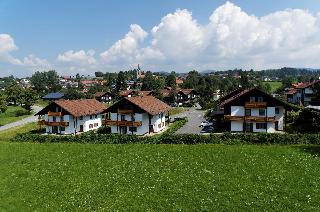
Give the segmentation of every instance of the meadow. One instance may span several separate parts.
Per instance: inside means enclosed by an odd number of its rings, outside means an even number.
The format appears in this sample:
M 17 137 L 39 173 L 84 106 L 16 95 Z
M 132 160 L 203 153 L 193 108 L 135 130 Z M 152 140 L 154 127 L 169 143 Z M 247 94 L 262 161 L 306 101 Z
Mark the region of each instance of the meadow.
M 8 106 L 8 108 L 4 113 L 0 113 L 0 126 L 2 126 L 6 124 L 20 120 L 31 115 L 28 111 L 19 106 Z
M 193 145 L 165 145 L 131 144 L 117 145 L 62 143 L 11 143 L 3 140 L 0 144 L 0 211 L 9 211 L 48 210 L 54 211 L 77 210 L 113 210 L 144 211 L 149 210 L 156 211 L 179 210 L 196 211 L 194 210 L 217 211 L 228 210 L 259 211 L 263 210 L 294 211 L 302 210 L 313 211 L 320 210 L 319 202 L 320 198 L 320 161 L 318 156 L 319 146 L 244 145 L 203 144 Z
M 282 87 L 282 82 L 280 81 L 269 81 L 267 82 L 261 82 L 264 84 L 269 84 L 271 87 L 271 92 L 274 92 L 278 89 Z

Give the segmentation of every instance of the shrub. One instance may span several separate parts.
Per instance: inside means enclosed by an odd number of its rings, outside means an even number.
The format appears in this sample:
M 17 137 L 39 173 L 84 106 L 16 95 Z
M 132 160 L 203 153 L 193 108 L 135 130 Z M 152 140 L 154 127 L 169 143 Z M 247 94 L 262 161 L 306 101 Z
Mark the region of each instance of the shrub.
M 26 115 L 30 115 L 32 113 L 30 111 L 22 109 L 18 109 L 20 110 L 15 111 L 15 116 L 17 117 Z

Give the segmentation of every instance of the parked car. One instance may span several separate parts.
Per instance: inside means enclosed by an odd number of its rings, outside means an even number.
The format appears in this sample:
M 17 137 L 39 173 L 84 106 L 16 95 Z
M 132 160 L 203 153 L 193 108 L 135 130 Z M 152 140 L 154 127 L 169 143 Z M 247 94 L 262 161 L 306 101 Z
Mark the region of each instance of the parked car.
M 201 129 L 200 133 L 209 133 L 213 132 L 214 128 L 213 126 L 204 126 L 202 130 Z
M 211 126 L 213 126 L 213 122 L 206 121 L 202 121 L 204 122 L 201 122 L 200 127 Z

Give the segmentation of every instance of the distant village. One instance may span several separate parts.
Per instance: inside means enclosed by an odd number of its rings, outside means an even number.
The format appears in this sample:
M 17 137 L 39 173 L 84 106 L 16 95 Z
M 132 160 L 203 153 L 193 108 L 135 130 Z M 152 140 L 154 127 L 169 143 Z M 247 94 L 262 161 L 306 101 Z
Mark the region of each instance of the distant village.
M 274 70 L 258 71 L 237 69 L 228 71 L 202 72 L 192 71 L 185 73 L 143 71 L 138 65 L 137 69 L 115 73 L 108 73 L 96 72 L 94 76 L 86 76 L 78 74 L 74 76 L 59 76 L 56 71 L 36 72 L 32 77 L 22 78 L 8 77 L 0 78 L 0 99 L 2 103 L 2 113 L 8 105 L 19 104 L 30 110 L 33 105 L 40 101 L 46 102 L 45 107 L 36 114 L 39 118 L 38 124 L 49 134 L 75 134 L 106 127 L 110 133 L 145 135 L 163 132 L 170 123 L 170 112 L 174 108 L 192 108 L 196 107 L 206 111 L 204 118 L 206 121 L 198 125 L 205 128 L 205 133 L 224 132 L 264 132 L 269 133 L 291 131 L 291 130 L 308 132 L 307 126 L 318 126 L 312 116 L 320 114 L 320 72 L 315 70 L 285 68 Z

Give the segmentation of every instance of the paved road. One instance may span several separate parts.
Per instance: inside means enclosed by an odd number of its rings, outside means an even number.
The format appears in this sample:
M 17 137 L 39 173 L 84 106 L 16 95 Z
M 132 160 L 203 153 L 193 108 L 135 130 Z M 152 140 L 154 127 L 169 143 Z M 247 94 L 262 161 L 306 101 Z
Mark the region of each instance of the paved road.
M 187 117 L 188 121 L 183 127 L 178 130 L 177 130 L 176 134 L 200 134 L 200 132 L 202 128 L 198 126 L 202 123 L 201 122 L 205 120 L 204 117 L 205 111 L 203 110 L 198 110 L 200 109 L 199 105 L 198 107 L 195 108 L 195 107 L 189 109 L 189 110 L 182 113 L 178 114 L 172 117 Z
M 2 126 L 0 126 L 0 131 L 8 130 L 8 129 L 24 125 L 28 123 L 36 122 L 38 118 L 35 116 L 32 115 L 23 119 L 6 125 Z M 37 106 L 33 106 L 32 108 L 34 113 L 35 113 L 39 112 L 42 108 L 43 107 Z

